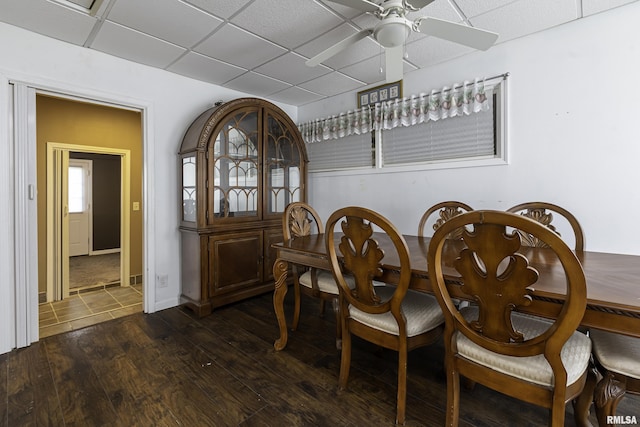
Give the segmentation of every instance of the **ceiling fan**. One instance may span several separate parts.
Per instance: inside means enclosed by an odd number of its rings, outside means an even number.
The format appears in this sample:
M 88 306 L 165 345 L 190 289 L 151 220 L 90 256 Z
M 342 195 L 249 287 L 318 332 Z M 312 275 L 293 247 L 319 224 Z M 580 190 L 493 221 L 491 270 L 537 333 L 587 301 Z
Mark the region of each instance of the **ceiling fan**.
M 404 44 L 409 35 L 413 31 L 462 44 L 480 50 L 486 50 L 493 45 L 499 34 L 465 25 L 426 16 L 418 18 L 412 21 L 405 17 L 407 13 L 418 11 L 433 2 L 433 0 L 362 0 L 329 0 L 337 3 L 370 13 L 378 18 L 380 22 L 372 28 L 364 29 L 332 46 L 305 62 L 307 66 L 316 66 L 368 36 L 372 36 L 379 44 L 385 48 L 386 82 L 391 83 L 403 78 L 403 62 Z

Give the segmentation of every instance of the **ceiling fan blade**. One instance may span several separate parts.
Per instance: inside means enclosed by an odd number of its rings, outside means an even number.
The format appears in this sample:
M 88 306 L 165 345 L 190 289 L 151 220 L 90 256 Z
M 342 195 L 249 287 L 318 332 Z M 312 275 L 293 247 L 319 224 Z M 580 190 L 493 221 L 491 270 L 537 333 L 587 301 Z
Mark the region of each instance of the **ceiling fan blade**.
M 420 32 L 429 35 L 439 38 L 451 41 L 477 49 L 482 50 L 487 50 L 493 45 L 498 37 L 497 33 L 479 29 L 462 24 L 454 23 L 449 21 L 428 17 L 416 19 L 417 26 Z
M 413 9 L 418 10 L 423 8 L 432 3 L 435 0 L 406 0 L 406 3 L 409 9 Z
M 364 12 L 370 12 L 381 11 L 381 12 L 385 9 L 379 5 L 368 0 L 329 0 L 329 1 L 347 6 L 356 9 L 360 10 Z
M 306 61 L 306 65 L 311 67 L 316 66 L 354 44 L 373 33 L 373 29 L 365 29 L 344 39 L 336 44 L 332 46 L 310 59 Z
M 395 46 L 397 47 L 385 48 L 386 77 L 386 83 L 392 83 L 403 79 L 403 62 L 404 46 Z

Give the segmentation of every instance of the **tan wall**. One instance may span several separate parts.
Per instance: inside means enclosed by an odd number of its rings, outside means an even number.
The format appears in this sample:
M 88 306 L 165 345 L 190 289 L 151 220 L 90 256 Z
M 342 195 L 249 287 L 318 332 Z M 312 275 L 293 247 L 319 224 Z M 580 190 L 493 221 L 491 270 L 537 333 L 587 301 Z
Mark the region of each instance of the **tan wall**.
M 38 260 L 39 292 L 46 292 L 46 142 L 125 149 L 131 151 L 131 202 L 142 202 L 142 126 L 140 113 L 132 111 L 38 95 L 36 100 L 37 144 L 38 231 Z M 142 247 L 143 239 L 142 204 L 140 211 L 130 211 L 131 224 L 130 241 L 130 267 L 131 275 L 142 275 Z

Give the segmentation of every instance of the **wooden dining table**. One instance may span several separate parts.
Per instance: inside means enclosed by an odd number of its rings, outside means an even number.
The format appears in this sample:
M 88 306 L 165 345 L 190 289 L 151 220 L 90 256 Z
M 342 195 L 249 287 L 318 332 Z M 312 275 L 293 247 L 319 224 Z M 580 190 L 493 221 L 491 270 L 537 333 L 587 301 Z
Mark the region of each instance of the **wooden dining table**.
M 580 325 L 585 328 L 595 328 L 640 338 L 640 256 L 586 251 L 574 251 L 582 265 L 587 285 L 587 306 Z M 279 336 L 273 345 L 276 351 L 282 350 L 287 344 L 288 334 L 283 304 L 287 289 L 287 280 L 290 264 L 294 264 L 326 270 L 331 270 L 323 234 L 295 238 L 273 245 L 277 255 L 273 270 L 275 281 L 273 303 L 279 329 Z M 517 310 L 552 319 L 556 317 L 562 306 L 566 292 L 566 280 L 563 267 L 550 249 L 533 247 L 522 247 L 521 251 L 539 274 L 539 279 L 532 287 L 530 305 Z M 432 293 L 432 288 L 428 277 L 427 256 L 430 238 L 409 235 L 405 235 L 411 258 L 412 271 L 410 289 Z M 399 262 L 391 242 L 384 233 L 374 233 L 374 237 L 385 254 L 382 266 L 382 276 L 375 279 L 394 284 L 399 274 Z M 461 240 L 446 242 L 443 252 L 444 271 L 447 279 L 454 282 L 462 280 L 453 267 L 454 260 L 458 256 L 463 244 Z M 588 406 L 582 410 L 580 425 L 588 425 Z M 602 390 L 603 395 L 596 398 L 612 399 Z M 464 299 L 467 295 L 460 293 L 452 296 Z M 341 236 L 336 235 L 336 245 Z
M 575 251 L 582 265 L 587 285 L 587 306 L 581 325 L 640 338 L 640 256 L 584 251 Z M 274 345 L 275 350 L 282 350 L 287 344 L 288 334 L 283 304 L 287 289 L 287 279 L 289 264 L 293 264 L 330 270 L 323 234 L 295 238 L 272 245 L 277 254 L 273 269 L 275 286 L 273 303 L 280 334 Z M 549 249 L 531 247 L 524 250 L 532 266 L 538 270 L 540 278 L 533 286 L 532 303 L 526 307 L 519 307 L 520 311 L 549 318 L 555 318 L 564 301 L 566 285 L 564 271 L 558 260 Z M 428 278 L 427 255 L 430 238 L 408 235 L 404 235 L 411 255 L 412 276 L 410 289 L 433 292 Z M 385 252 L 382 277 L 376 279 L 393 284 L 398 275 L 399 263 L 387 235 L 374 232 L 374 237 Z M 461 242 L 453 242 L 450 248 L 443 251 L 445 265 L 452 266 L 459 252 Z M 452 267 L 446 272 L 452 281 L 457 280 L 457 272 Z M 454 296 L 464 298 L 463 294 Z

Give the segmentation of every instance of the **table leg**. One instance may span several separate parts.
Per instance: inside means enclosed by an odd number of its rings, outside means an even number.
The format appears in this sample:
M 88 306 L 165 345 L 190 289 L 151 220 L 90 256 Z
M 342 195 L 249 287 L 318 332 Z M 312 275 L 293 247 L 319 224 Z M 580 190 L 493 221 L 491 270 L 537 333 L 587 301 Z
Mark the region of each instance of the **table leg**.
M 626 378 L 617 376 L 609 371 L 606 371 L 603 377 L 598 383 L 595 390 L 594 400 L 595 404 L 597 418 L 600 426 L 608 426 L 607 417 L 615 415 L 619 401 L 623 398 L 626 392 Z
M 274 308 L 279 328 L 280 336 L 274 343 L 274 347 L 277 352 L 281 350 L 287 345 L 287 330 L 286 319 L 284 311 L 284 299 L 287 292 L 287 287 L 286 283 L 288 267 L 288 263 L 281 259 L 277 259 L 274 264 L 273 269 L 273 273 L 275 281 L 275 287 L 273 299 Z

